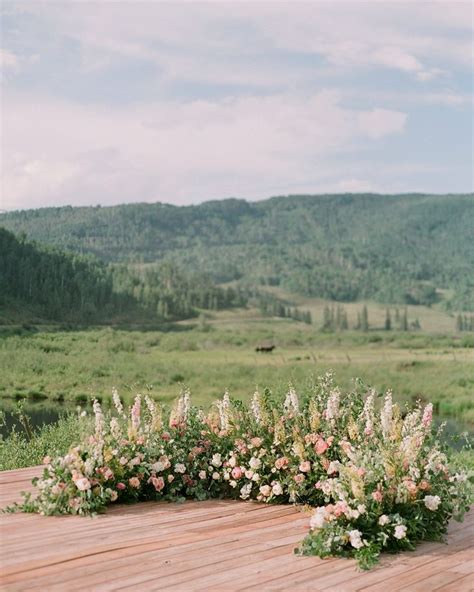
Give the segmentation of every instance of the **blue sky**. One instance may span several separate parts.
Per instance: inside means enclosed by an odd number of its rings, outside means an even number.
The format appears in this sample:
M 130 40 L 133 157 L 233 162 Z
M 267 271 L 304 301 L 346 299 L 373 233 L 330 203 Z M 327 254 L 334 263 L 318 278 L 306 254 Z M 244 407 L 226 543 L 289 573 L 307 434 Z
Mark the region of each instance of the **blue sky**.
M 54 2 L 19 0 L 3 3 L 1 47 L 2 177 L 0 208 L 11 209 L 60 205 L 104 205 L 140 201 L 186 204 L 227 197 L 259 199 L 278 194 L 336 192 L 472 192 L 472 6 L 471 2 L 423 1 L 239 2 L 82 1 Z

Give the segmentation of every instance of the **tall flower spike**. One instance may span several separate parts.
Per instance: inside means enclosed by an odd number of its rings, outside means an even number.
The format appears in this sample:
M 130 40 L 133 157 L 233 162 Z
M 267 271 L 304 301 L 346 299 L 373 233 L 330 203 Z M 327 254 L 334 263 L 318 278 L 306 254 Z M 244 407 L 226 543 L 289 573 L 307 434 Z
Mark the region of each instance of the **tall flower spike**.
M 385 437 L 390 433 L 392 424 L 392 416 L 393 410 L 392 397 L 392 393 L 389 389 L 386 394 L 383 407 L 381 411 L 381 422 L 382 432 Z
M 124 409 L 117 389 L 114 387 L 112 391 L 112 396 L 113 402 L 118 414 L 122 417 L 125 417 Z
M 299 413 L 299 403 L 298 396 L 293 386 L 290 383 L 289 389 L 284 402 L 284 407 L 286 412 L 294 413 L 292 414 L 296 415 L 300 414 Z
M 258 388 L 254 393 L 251 402 L 251 409 L 255 419 L 256 423 L 259 424 L 262 422 L 261 396 L 258 390 Z

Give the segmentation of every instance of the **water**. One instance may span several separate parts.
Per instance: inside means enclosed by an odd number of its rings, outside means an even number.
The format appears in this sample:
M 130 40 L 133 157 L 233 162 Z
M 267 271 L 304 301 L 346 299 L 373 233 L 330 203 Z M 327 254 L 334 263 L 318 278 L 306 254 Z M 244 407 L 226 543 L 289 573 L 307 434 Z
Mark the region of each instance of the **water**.
M 31 427 L 35 430 L 43 426 L 56 423 L 60 417 L 68 412 L 74 411 L 74 408 L 65 405 L 57 404 L 53 406 L 48 406 L 41 404 L 24 406 L 24 413 L 28 416 Z M 18 415 L 12 407 L 7 408 L 3 408 L 3 425 L 0 425 L 0 436 L 7 437 L 13 429 L 20 433 L 24 432 L 24 428 L 19 420 Z

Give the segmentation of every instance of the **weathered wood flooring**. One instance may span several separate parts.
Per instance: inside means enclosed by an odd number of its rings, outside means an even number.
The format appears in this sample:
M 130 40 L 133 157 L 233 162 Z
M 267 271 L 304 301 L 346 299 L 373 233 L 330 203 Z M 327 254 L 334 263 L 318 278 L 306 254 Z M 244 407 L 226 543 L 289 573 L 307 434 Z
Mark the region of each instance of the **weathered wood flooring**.
M 464 523 L 451 525 L 448 545 L 433 543 L 422 544 L 416 552 L 384 557 L 381 566 L 369 572 L 357 572 L 354 561 L 341 559 L 321 559 L 294 556 L 293 549 L 307 532 L 308 516 L 292 506 L 271 506 L 235 501 L 206 501 L 181 504 L 153 503 L 111 507 L 107 514 L 94 519 L 75 517 L 44 517 L 36 515 L 12 514 L 1 515 L 1 568 L 0 589 L 7 591 L 105 591 L 116 590 L 153 591 L 276 591 L 351 592 L 359 591 L 384 592 L 468 592 L 474 589 L 473 566 L 474 519 L 472 511 Z M 18 499 L 20 491 L 31 490 L 30 479 L 42 471 L 37 467 L 0 473 L 0 508 Z

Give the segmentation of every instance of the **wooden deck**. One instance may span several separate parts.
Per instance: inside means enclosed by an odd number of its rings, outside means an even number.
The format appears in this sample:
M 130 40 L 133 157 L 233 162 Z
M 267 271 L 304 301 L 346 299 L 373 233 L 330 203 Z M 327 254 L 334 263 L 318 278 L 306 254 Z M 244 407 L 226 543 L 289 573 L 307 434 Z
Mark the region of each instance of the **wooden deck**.
M 467 592 L 473 590 L 473 550 L 474 521 L 472 511 L 464 523 L 451 525 L 448 545 L 433 543 L 422 544 L 416 552 L 384 557 L 381 566 L 369 572 L 358 572 L 352 560 L 307 558 L 293 555 L 293 549 L 307 531 L 308 517 L 292 506 L 265 506 L 260 504 L 234 501 L 205 501 L 180 504 L 152 503 L 111 507 L 108 513 L 95 519 L 75 517 L 43 517 L 38 515 L 12 514 L 1 515 L 1 568 L 0 589 L 7 591 L 105 591 L 116 590 L 153 591 L 273 591 L 354 592 L 360 590 L 374 592 L 404 591 L 409 592 Z M 0 473 L 0 508 L 18 499 L 20 491 L 31 489 L 30 479 L 41 472 L 39 467 Z

